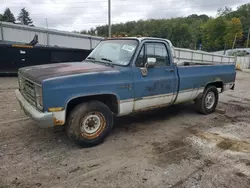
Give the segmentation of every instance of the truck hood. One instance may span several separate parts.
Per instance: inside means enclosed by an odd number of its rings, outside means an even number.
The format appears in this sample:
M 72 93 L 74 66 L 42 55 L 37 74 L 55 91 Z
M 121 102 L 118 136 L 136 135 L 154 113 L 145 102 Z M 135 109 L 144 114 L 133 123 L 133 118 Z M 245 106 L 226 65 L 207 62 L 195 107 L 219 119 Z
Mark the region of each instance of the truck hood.
M 96 72 L 113 71 L 111 70 L 115 71 L 115 68 L 110 66 L 100 64 L 91 62 L 91 61 L 86 60 L 82 62 L 58 63 L 56 64 L 51 64 L 34 66 L 26 67 L 19 69 L 19 74 L 37 83 L 41 84 L 43 80 L 45 80 L 49 78 L 53 78 L 58 77 L 70 75 L 87 73 Z

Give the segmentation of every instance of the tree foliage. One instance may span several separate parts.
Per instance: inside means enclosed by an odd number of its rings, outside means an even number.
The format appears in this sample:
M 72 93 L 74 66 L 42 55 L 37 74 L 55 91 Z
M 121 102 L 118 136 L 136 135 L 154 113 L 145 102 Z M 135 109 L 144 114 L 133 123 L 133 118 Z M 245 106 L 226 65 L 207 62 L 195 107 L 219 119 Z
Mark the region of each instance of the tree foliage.
M 2 21 L 15 23 L 15 18 L 13 14 L 9 8 L 6 8 L 3 14 L 4 15 L 0 15 L 0 20 Z
M 24 8 L 22 8 L 19 15 L 17 19 L 18 20 L 22 23 L 21 24 L 33 26 L 33 22 L 31 18 L 30 17 L 29 12 Z M 9 8 L 6 8 L 3 14 L 0 14 L 0 21 L 16 23 L 16 21 L 15 17 Z
M 148 36 L 164 38 L 171 40 L 174 46 L 195 49 L 202 44 L 203 50 L 211 51 L 220 50 L 231 48 L 236 34 L 237 34 L 236 47 L 242 47 L 246 44 L 248 29 L 250 26 L 250 4 L 246 4 L 239 7 L 234 12 L 229 6 L 218 10 L 217 18 L 212 18 L 205 15 L 201 15 L 193 14 L 185 17 L 166 19 L 155 19 L 132 21 L 124 23 L 114 24 L 112 26 L 112 35 L 135 36 L 139 35 L 144 36 Z M 81 31 L 81 33 L 98 35 L 104 37 L 108 36 L 108 25 L 102 25 L 87 31 Z
M 239 18 L 232 18 L 231 20 L 227 22 L 227 26 L 225 32 L 224 38 L 225 44 L 228 46 L 226 47 L 231 47 L 233 44 L 234 39 L 236 36 L 236 41 L 242 39 L 243 35 L 242 24 Z
M 29 12 L 24 8 L 22 8 L 19 14 L 17 19 L 24 25 L 26 25 L 33 26 L 33 22 L 31 18 L 30 17 Z

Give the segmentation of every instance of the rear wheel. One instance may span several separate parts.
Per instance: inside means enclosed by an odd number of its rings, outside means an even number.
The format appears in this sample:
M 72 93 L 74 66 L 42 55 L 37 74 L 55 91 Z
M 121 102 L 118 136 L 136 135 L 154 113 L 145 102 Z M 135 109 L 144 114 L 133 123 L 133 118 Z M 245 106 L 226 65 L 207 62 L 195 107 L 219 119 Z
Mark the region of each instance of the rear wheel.
M 195 103 L 197 111 L 201 113 L 207 115 L 205 114 L 210 114 L 214 112 L 217 106 L 218 102 L 219 95 L 218 92 L 217 88 L 213 86 L 208 86 L 203 93 L 202 97 L 196 100 Z
M 79 145 L 86 147 L 89 147 L 97 145 L 103 142 L 104 140 L 108 135 L 112 129 L 113 125 L 113 115 L 111 111 L 108 106 L 107 106 L 103 103 L 99 101 L 92 101 L 87 103 L 83 103 L 75 107 L 70 113 L 68 119 L 67 117 L 66 131 L 69 138 L 73 140 Z

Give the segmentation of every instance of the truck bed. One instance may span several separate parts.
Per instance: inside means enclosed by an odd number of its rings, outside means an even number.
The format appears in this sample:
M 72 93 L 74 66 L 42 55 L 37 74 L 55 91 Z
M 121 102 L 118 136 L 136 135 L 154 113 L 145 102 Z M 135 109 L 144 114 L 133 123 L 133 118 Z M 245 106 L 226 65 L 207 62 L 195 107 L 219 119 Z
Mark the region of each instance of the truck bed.
M 236 61 L 234 56 L 230 56 L 215 54 L 207 52 L 195 50 L 186 49 L 182 48 L 179 48 L 171 47 L 175 50 L 171 50 L 174 52 L 174 60 L 177 65 L 183 65 L 184 63 L 203 64 L 231 64 L 236 62 L 234 61 Z
M 226 88 L 232 86 L 234 82 L 236 72 L 235 71 L 235 65 L 233 64 L 215 65 L 210 65 L 206 64 L 208 65 L 190 66 L 179 66 L 177 67 L 178 71 L 179 81 L 179 89 L 178 91 L 179 93 L 177 97 L 176 102 L 177 103 L 193 100 L 201 93 L 203 92 L 205 86 L 210 83 L 215 82 L 217 82 Z

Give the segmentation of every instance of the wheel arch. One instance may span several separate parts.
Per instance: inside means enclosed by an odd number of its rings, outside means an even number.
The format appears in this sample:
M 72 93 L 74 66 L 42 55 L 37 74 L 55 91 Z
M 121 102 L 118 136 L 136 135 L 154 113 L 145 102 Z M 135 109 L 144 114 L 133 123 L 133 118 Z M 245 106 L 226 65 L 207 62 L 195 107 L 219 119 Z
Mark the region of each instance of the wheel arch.
M 203 94 L 207 87 L 208 88 L 209 86 L 213 86 L 217 88 L 218 90 L 218 88 L 221 89 L 221 93 L 223 90 L 223 85 L 224 87 L 223 81 L 213 81 L 215 82 L 210 82 L 206 84 L 205 89 L 204 87 L 203 92 L 199 93 L 195 100 L 196 100 L 201 98 Z
M 219 88 L 223 89 L 223 84 L 224 86 L 223 81 L 216 81 L 214 82 L 210 82 L 206 85 L 205 89 L 210 86 L 214 86 L 218 89 Z
M 106 93 L 108 94 L 101 94 L 87 95 L 74 97 L 68 100 L 65 106 L 66 114 L 66 118 L 71 110 L 77 105 L 84 102 L 96 100 L 97 101 L 103 102 L 106 106 L 107 105 L 114 114 L 118 114 L 119 112 L 119 101 L 118 97 L 114 94 Z

